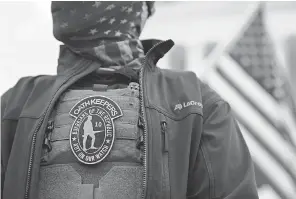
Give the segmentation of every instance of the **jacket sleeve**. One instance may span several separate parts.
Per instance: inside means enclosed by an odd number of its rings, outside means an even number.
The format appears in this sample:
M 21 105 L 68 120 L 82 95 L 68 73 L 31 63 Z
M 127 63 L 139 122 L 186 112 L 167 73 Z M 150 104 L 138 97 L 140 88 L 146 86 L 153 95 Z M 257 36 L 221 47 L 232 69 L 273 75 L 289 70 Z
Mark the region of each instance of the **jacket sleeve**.
M 189 199 L 259 199 L 256 186 L 253 163 L 248 148 L 236 121 L 233 116 L 229 104 L 218 97 L 210 106 L 204 108 L 204 125 L 196 161 L 194 167 L 192 174 L 189 177 L 189 183 L 188 187 Z
M 1 193 L 3 193 L 3 186 L 4 184 L 6 167 L 8 162 L 9 156 L 13 141 L 14 136 L 16 129 L 17 124 L 17 120 L 10 118 L 5 118 L 5 113 L 7 108 L 7 104 L 9 101 L 10 96 L 12 91 L 12 88 L 5 93 L 1 96 Z

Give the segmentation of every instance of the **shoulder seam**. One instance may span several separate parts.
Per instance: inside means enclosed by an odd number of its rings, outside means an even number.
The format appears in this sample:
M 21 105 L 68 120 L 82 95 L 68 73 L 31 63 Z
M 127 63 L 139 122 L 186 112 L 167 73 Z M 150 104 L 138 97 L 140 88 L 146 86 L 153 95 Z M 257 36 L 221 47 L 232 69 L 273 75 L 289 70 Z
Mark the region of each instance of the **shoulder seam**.
M 222 99 L 220 98 L 214 98 L 214 100 L 210 100 L 212 101 L 206 103 L 206 105 L 210 104 L 210 105 L 209 107 L 203 106 L 205 107 L 204 111 L 205 109 L 204 116 L 204 124 L 208 118 L 208 113 L 211 112 L 211 111 L 214 107 L 215 104 L 220 101 L 222 102 L 226 102 Z

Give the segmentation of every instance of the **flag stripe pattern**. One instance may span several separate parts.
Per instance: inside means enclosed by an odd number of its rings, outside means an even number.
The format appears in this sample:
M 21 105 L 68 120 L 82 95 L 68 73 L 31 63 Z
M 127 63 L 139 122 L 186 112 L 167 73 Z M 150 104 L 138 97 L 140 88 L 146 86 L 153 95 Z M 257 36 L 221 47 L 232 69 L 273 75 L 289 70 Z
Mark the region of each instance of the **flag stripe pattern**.
M 253 11 L 252 16 L 244 29 L 236 39 L 236 41 L 232 41 L 214 63 L 213 68 L 207 75 L 205 79 L 209 85 L 221 95 L 224 99 L 230 103 L 234 114 L 237 119 L 250 150 L 254 161 L 255 168 L 258 173 L 257 178 L 258 185 L 264 187 L 269 186 L 276 194 L 275 198 L 288 199 L 295 198 L 296 192 L 296 161 L 295 133 L 281 121 L 290 121 L 295 127 L 295 120 L 283 112 L 291 101 L 291 96 L 288 91 L 287 80 L 283 75 L 275 54 L 272 43 L 264 23 L 264 8 L 261 2 L 258 7 Z

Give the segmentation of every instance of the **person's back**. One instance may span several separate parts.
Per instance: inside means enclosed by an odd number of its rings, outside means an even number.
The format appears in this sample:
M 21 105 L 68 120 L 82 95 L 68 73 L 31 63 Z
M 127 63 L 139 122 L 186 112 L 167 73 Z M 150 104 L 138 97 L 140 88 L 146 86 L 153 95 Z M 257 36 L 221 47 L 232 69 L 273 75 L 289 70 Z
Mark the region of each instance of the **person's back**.
M 15 87 L 7 91 L 2 97 L 1 103 L 2 117 L 1 147 L 2 190 L 3 198 L 36 198 L 40 199 L 51 198 L 117 199 L 128 198 L 201 198 L 258 199 L 252 162 L 249 152 L 228 104 L 191 72 L 179 72 L 157 68 L 156 63 L 173 45 L 172 40 L 162 41 L 151 40 L 139 41 L 139 35 L 147 19 L 153 12 L 153 2 L 52 2 L 52 11 L 55 37 L 62 42 L 57 76 L 23 77 Z

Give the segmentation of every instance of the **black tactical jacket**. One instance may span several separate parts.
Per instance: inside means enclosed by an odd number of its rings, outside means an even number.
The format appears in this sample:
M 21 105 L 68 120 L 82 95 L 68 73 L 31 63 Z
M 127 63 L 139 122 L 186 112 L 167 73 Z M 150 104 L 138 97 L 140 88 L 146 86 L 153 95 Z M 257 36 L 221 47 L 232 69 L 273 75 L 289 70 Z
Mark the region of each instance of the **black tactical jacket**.
M 252 160 L 248 149 L 241 132 L 232 114 L 229 104 L 222 99 L 211 89 L 199 80 L 193 72 L 180 72 L 158 68 L 155 63 L 174 45 L 171 40 L 161 42 L 149 40 L 143 41 L 146 51 L 146 55 L 140 75 L 140 90 L 145 143 L 143 187 L 143 198 L 162 199 L 168 198 L 177 199 L 191 198 L 196 199 L 258 199 Z M 80 79 L 96 70 L 100 65 L 93 61 L 85 59 L 70 52 L 67 48 L 63 48 L 60 53 L 57 75 L 51 76 L 46 75 L 21 78 L 16 85 L 5 93 L 1 99 L 1 155 L 2 193 L 4 199 L 21 199 L 28 198 L 33 199 L 37 198 L 37 191 L 41 151 L 41 147 L 48 118 L 53 106 L 61 94 L 69 87 Z M 164 122 L 167 126 L 161 126 Z M 153 46 L 155 42 L 159 43 Z

